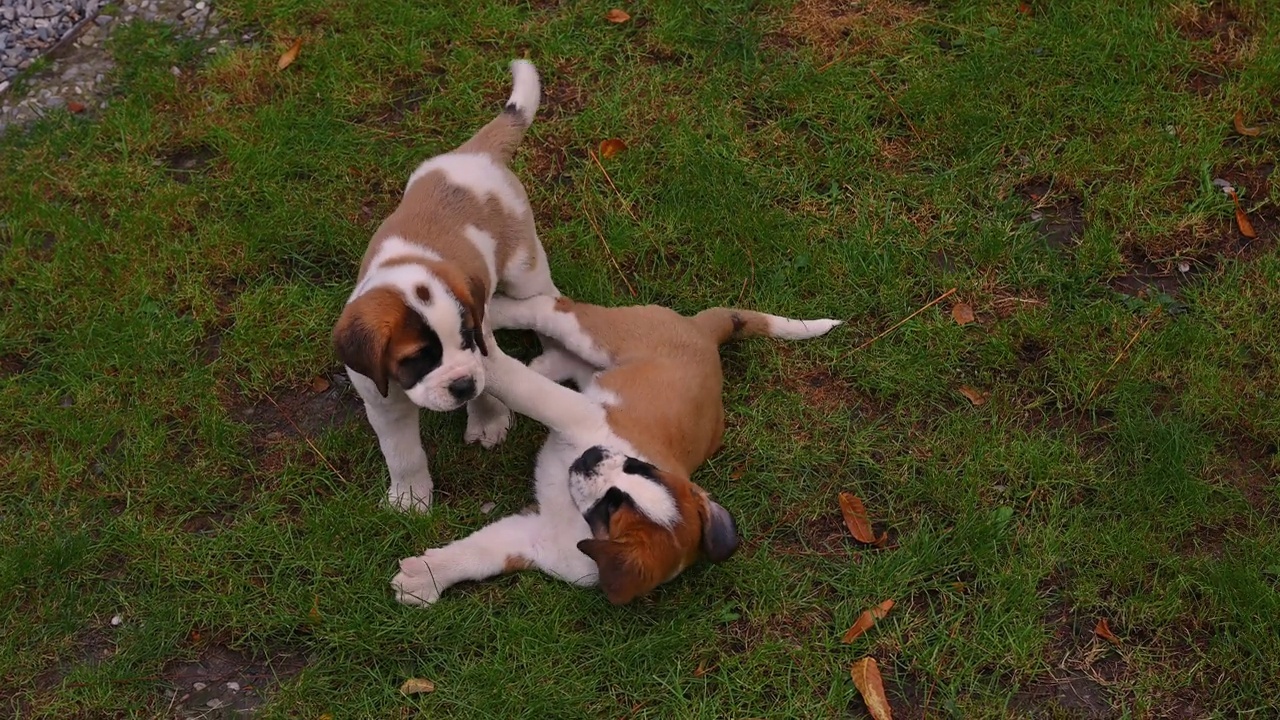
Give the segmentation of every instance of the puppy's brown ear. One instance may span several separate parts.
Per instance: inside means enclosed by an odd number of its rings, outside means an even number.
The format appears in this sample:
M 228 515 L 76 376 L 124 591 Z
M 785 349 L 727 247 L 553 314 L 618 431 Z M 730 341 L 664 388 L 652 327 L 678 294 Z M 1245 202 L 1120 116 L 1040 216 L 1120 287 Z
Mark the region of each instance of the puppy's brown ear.
M 642 582 L 635 574 L 626 559 L 622 545 L 616 541 L 592 538 L 578 541 L 577 548 L 596 562 L 598 569 L 600 586 L 609 601 L 615 605 L 625 605 L 639 595 Z
M 726 509 L 703 495 L 700 511 L 702 526 L 701 546 L 704 554 L 710 561 L 718 563 L 729 559 L 737 549 L 739 540 L 734 520 Z
M 478 348 L 483 356 L 489 356 L 483 330 L 484 313 L 488 298 L 488 292 L 482 280 L 473 276 L 467 276 L 454 265 L 441 262 L 429 262 L 428 267 L 445 285 L 463 307 L 463 332 L 470 332 Z
M 345 365 L 372 380 L 383 397 L 388 395 L 388 352 L 394 325 L 402 319 L 404 303 L 393 292 L 375 289 L 359 297 L 345 307 L 332 333 L 332 341 L 336 353 Z M 400 312 L 395 307 L 397 302 L 400 306 Z

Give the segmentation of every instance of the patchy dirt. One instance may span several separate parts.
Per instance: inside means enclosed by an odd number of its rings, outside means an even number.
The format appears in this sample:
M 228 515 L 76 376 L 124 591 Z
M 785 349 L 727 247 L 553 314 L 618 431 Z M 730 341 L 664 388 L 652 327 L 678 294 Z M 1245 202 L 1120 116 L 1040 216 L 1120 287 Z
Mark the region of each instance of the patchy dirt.
M 208 720 L 252 717 L 265 703 L 274 687 L 298 674 L 306 665 L 305 656 L 295 652 L 281 652 L 262 658 L 256 658 L 220 645 L 209 645 L 201 650 L 198 657 L 189 662 L 171 663 L 164 669 L 161 677 L 166 687 L 163 691 L 167 700 L 171 700 L 174 716 L 183 720 Z
M 1076 245 L 1085 228 L 1081 197 L 1074 190 L 1055 187 L 1053 179 L 1033 179 L 1016 187 L 1017 195 L 1027 200 L 1031 207 L 1027 221 L 1035 225 L 1040 236 L 1051 248 L 1060 249 Z
M 334 370 L 322 376 L 329 386 L 318 393 L 310 387 L 287 389 L 273 394 L 271 399 L 259 399 L 248 402 L 229 402 L 232 416 L 258 430 L 254 442 L 259 446 L 273 444 L 283 438 L 311 438 L 330 428 L 356 421 L 363 415 L 363 403 L 359 396 L 350 386 L 349 378 L 340 370 Z
M 1252 257 L 1274 244 L 1280 237 L 1280 206 L 1270 200 L 1275 174 L 1275 162 L 1264 162 L 1259 164 L 1239 163 L 1233 166 L 1218 169 L 1216 177 L 1221 177 L 1232 184 L 1257 236 L 1253 241 L 1243 237 L 1232 220 L 1229 233 L 1233 238 L 1233 244 L 1239 247 L 1238 253 Z
M 542 80 L 542 99 L 539 109 L 539 122 L 555 121 L 570 118 L 580 113 L 589 102 L 589 96 L 582 86 L 575 83 L 573 79 L 584 80 L 583 74 L 570 62 L 561 62 L 549 71 L 545 71 Z
M 821 59 L 828 61 L 855 54 L 881 54 L 906 44 L 909 26 L 922 17 L 926 9 L 923 4 L 904 0 L 867 0 L 863 2 L 849 2 L 845 0 L 799 0 L 782 19 L 778 30 L 765 35 L 762 45 L 769 49 L 788 50 L 802 44 L 811 47 Z
M 201 144 L 176 148 L 165 153 L 161 159 L 172 178 L 176 181 L 183 184 L 189 183 L 197 176 L 207 170 L 218 156 L 217 151 L 210 146 Z
M 1249 57 L 1253 50 L 1253 31 L 1233 2 L 1217 0 L 1207 5 L 1186 4 L 1177 9 L 1175 21 L 1180 34 L 1189 41 L 1208 45 L 1208 59 L 1212 64 L 1222 67 L 1234 67 Z

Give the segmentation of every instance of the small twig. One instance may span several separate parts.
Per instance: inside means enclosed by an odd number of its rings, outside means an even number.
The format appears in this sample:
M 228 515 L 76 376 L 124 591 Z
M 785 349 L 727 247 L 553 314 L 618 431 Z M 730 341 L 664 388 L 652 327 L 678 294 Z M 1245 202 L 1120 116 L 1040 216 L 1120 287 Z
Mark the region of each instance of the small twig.
M 638 219 L 630 208 L 630 204 L 614 184 L 610 176 L 594 152 L 588 147 L 588 153 L 591 158 L 600 169 L 609 185 L 618 196 L 622 203 L 624 209 L 634 222 L 638 222 Z
M 621 268 L 593 216 L 584 201 L 583 206 L 583 212 L 597 235 L 611 263 L 618 272 L 624 283 L 633 297 L 637 297 L 637 292 L 629 281 Z
M 902 116 L 910 129 L 919 141 L 922 141 L 922 137 L 910 119 L 889 90 L 873 70 L 869 70 L 870 74 L 875 81 L 886 95 L 890 101 Z
M 892 332 L 929 308 L 937 304 L 957 291 L 957 288 L 951 288 L 944 293 L 883 332 L 857 347 L 853 352 L 858 352 Z
M 286 420 L 313 451 L 337 477 L 345 483 L 347 483 L 346 479 L 315 445 L 293 420 L 289 414 L 284 411 L 270 395 L 263 393 L 270 403 L 275 407 L 282 417 Z
M 1096 383 L 1085 402 L 1086 405 L 1092 401 L 1100 387 L 1109 373 L 1120 361 L 1149 324 L 1161 311 L 1161 307 L 1157 307 L 1147 318 L 1124 346 Z

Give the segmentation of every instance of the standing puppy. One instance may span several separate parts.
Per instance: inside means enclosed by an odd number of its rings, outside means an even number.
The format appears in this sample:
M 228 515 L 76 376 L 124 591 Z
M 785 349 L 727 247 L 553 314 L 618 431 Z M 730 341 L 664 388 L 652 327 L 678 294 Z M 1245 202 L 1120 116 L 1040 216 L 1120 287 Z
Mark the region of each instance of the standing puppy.
M 689 479 L 694 470 L 720 448 L 724 427 L 719 346 L 730 339 L 762 335 L 791 339 L 818 337 L 841 323 L 834 320 L 799 321 L 745 310 L 710 309 L 690 319 L 658 306 L 608 308 L 573 302 L 566 298 L 536 297 L 521 302 L 496 297 L 491 306 L 495 327 L 532 329 L 561 343 L 570 354 L 542 355 L 527 367 L 500 352 L 490 356 L 490 391 L 515 410 L 547 425 L 552 430 L 537 458 L 535 473 L 536 510 L 506 517 L 459 541 L 403 560 L 392 584 L 401 603 L 429 605 L 454 583 L 532 567 L 574 584 L 599 584 L 613 604 L 624 604 L 673 578 L 701 556 L 720 563 L 734 552 L 739 542 L 732 516 Z M 582 390 L 580 394 L 555 383 L 573 378 Z
M 491 447 L 503 440 L 512 420 L 506 407 L 487 392 L 482 358 L 495 346 L 484 312 L 496 289 L 515 298 L 544 295 L 558 296 L 535 226 L 525 190 L 507 165 L 539 106 L 540 80 L 531 62 L 512 61 L 513 91 L 502 113 L 454 151 L 425 160 L 410 176 L 402 201 L 375 233 L 365 253 L 355 288 L 333 330 L 333 344 L 364 404 L 390 472 L 390 503 L 404 509 L 427 509 L 433 485 L 419 432 L 419 408 L 448 412 L 466 403 L 468 417 L 465 440 Z

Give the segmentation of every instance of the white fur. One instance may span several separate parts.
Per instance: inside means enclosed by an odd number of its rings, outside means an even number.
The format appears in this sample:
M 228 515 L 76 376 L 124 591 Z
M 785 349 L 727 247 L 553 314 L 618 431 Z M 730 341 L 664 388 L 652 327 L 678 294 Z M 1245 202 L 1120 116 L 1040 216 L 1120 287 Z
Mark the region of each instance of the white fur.
M 489 282 L 488 286 L 492 288 L 498 284 L 498 275 L 496 265 L 497 244 L 495 238 L 489 233 L 474 225 L 467 225 L 464 229 L 464 233 L 481 254 L 486 264 Z
M 432 172 L 439 171 L 445 175 L 449 183 L 466 189 L 481 199 L 496 198 L 507 212 L 517 217 L 531 211 L 524 195 L 507 169 L 498 163 L 488 153 L 473 153 L 451 152 L 424 161 L 411 175 L 405 191 L 418 179 Z
M 540 105 L 540 82 L 538 74 L 533 64 L 526 60 L 517 60 L 511 61 L 510 68 L 513 79 L 513 89 L 508 101 L 508 105 L 515 105 L 519 112 L 522 120 L 526 126 L 531 124 Z
M 391 583 L 399 603 L 427 606 L 437 601 L 444 590 L 458 582 L 480 580 L 502 573 L 510 557 L 522 558 L 551 576 L 582 586 L 596 585 L 599 576 L 594 562 L 577 548 L 577 543 L 592 536 L 583 516 L 613 485 L 628 493 L 639 510 L 656 522 L 671 528 L 679 515 L 673 497 L 659 483 L 620 471 L 626 456 L 646 460 L 608 426 L 606 404 L 618 404 L 618 397 L 595 383 L 596 371 L 608 367 L 608 356 L 584 333 L 572 314 L 554 312 L 554 297 L 536 297 L 520 302 L 496 296 L 490 306 L 495 328 L 528 328 L 547 335 L 574 353 L 584 353 L 591 358 L 537 357 L 528 367 L 494 349 L 487 362 L 490 391 L 513 410 L 547 425 L 551 431 L 538 455 L 534 471 L 535 513 L 505 517 L 454 543 L 403 560 Z M 572 463 L 593 445 L 605 448 L 605 458 L 589 476 L 569 473 Z M 580 394 L 555 383 L 573 377 L 582 389 Z M 809 321 L 809 328 L 836 321 Z M 793 326 L 782 325 L 786 333 Z
M 842 321 L 830 319 L 802 320 L 765 314 L 768 321 L 769 334 L 776 338 L 792 340 L 809 339 L 823 335 L 835 327 L 842 325 Z

